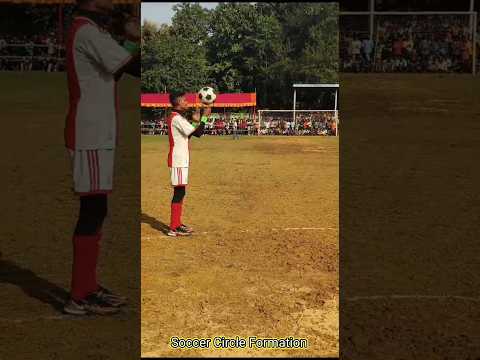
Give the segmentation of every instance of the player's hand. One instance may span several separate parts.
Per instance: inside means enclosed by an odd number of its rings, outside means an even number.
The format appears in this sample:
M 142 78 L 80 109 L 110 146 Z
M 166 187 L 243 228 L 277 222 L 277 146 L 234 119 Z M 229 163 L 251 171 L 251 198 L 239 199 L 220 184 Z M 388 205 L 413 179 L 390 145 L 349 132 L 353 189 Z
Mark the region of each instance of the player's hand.
M 198 107 L 192 115 L 192 120 L 195 122 L 199 122 L 200 120 L 200 110 Z
M 126 38 L 132 41 L 140 41 L 141 37 L 141 34 L 140 25 L 137 19 L 133 17 L 129 17 L 131 18 L 128 18 L 124 25 L 124 30 Z
M 203 116 L 210 116 L 212 108 L 211 106 L 206 106 L 208 107 L 204 107 L 203 110 Z

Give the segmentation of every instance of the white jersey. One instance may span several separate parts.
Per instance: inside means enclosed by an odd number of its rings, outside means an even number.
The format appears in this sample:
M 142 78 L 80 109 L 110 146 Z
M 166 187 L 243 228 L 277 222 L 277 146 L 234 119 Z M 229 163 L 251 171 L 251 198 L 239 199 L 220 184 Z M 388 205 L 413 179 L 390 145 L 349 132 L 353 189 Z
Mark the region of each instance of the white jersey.
M 172 114 L 168 117 L 167 121 L 169 132 L 169 145 L 170 145 L 168 157 L 168 166 L 171 168 L 182 167 L 184 168 L 189 166 L 189 136 L 194 132 L 195 128 L 183 116 L 176 112 L 172 112 Z
M 70 30 L 66 48 L 67 71 L 70 101 L 65 130 L 65 139 L 67 148 L 74 150 L 101 149 L 111 149 L 115 148 L 117 137 L 117 101 L 116 82 L 113 75 L 132 58 L 130 53 L 117 43 L 108 32 L 99 27 L 94 21 L 86 17 L 76 17 Z

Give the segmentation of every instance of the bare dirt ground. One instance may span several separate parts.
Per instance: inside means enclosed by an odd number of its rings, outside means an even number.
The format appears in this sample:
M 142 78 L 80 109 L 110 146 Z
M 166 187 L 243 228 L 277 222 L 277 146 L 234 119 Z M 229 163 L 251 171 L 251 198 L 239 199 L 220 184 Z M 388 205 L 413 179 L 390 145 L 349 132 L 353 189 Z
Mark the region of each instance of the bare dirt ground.
M 478 288 L 480 277 L 478 218 L 480 199 L 478 191 L 480 176 L 476 162 L 480 157 L 480 80 L 470 75 L 373 74 L 355 75 L 344 74 L 341 78 L 341 160 L 340 164 L 341 192 L 340 210 L 341 234 L 340 240 L 341 286 L 341 355 L 344 360 L 405 359 L 478 359 L 480 355 L 479 329 L 480 319 Z
M 308 137 L 243 137 L 237 142 L 228 137 L 205 137 L 192 140 L 190 178 L 184 205 L 184 222 L 194 227 L 197 233 L 191 238 L 170 238 L 163 233 L 169 223 L 172 192 L 166 160 L 169 139 L 164 136 L 142 137 L 142 213 L 141 217 L 142 253 L 142 356 L 338 356 L 338 173 L 339 169 L 338 138 Z M 296 337 L 309 339 L 309 348 L 302 350 L 207 349 L 199 350 L 180 350 L 169 347 L 170 336 L 208 338 L 219 336 Z
M 114 192 L 109 200 L 109 217 L 105 223 L 99 277 L 103 284 L 129 297 L 131 304 L 123 313 L 113 317 L 99 317 L 77 318 L 62 315 L 60 311 L 70 288 L 72 249 L 72 235 L 78 211 L 78 200 L 71 191 L 72 183 L 70 164 L 64 145 L 63 133 L 67 101 L 65 74 L 27 73 L 0 73 L 2 88 L 0 117 L 2 121 L 0 148 L 2 154 L 0 158 L 2 199 L 0 205 L 3 222 L 0 228 L 0 359 L 33 359 L 135 359 L 140 357 L 140 274 L 139 227 L 138 223 L 140 202 L 139 164 L 138 109 L 139 83 L 128 78 L 122 80 L 120 87 L 121 111 L 121 131 L 114 182 Z

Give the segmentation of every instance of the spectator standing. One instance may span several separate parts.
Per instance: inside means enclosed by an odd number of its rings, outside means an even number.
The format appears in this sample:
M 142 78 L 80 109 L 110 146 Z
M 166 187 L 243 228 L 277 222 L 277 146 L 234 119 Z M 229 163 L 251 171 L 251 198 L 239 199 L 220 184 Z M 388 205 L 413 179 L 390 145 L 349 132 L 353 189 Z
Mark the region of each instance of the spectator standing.
M 50 72 L 54 70 L 55 60 L 56 45 L 54 40 L 53 39 L 49 37 L 47 40 L 47 51 L 48 59 L 47 72 Z
M 4 54 L 5 51 L 7 47 L 7 42 L 3 37 L 1 38 L 0 39 L 0 55 Z
M 237 119 L 233 120 L 233 125 L 232 123 L 233 131 L 233 139 L 236 140 L 234 139 L 239 139 L 239 136 L 237 131 L 238 129 L 237 120 L 235 120 Z
M 27 42 L 26 47 L 26 55 L 27 57 L 25 63 L 25 67 L 24 71 L 31 71 L 32 69 L 33 60 L 34 50 L 34 44 L 32 40 L 31 39 Z
M 362 53 L 364 57 L 365 62 L 370 65 L 373 49 L 373 41 L 368 38 L 365 38 L 362 42 Z
M 358 37 L 355 37 L 352 43 L 352 56 L 354 61 L 356 61 L 360 60 L 362 44 Z
M 403 41 L 399 39 L 393 41 L 393 54 L 395 57 L 396 58 L 400 58 L 403 54 Z

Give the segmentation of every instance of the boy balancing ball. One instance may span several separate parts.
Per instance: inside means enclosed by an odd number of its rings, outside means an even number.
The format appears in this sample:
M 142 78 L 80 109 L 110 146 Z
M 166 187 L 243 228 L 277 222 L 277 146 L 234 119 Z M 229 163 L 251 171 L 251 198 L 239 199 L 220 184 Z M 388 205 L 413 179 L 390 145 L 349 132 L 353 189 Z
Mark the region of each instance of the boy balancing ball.
M 175 237 L 180 236 L 189 236 L 193 234 L 193 229 L 182 222 L 183 200 L 186 194 L 186 188 L 188 184 L 190 150 L 189 141 L 192 136 L 199 137 L 203 135 L 205 126 L 211 113 L 211 106 L 204 107 L 202 117 L 199 109 L 193 114 L 190 120 L 186 118 L 188 110 L 190 106 L 186 99 L 186 95 L 184 92 L 170 93 L 170 101 L 173 107 L 173 111 L 167 119 L 169 131 L 169 141 L 170 149 L 168 155 L 168 166 L 170 170 L 171 178 L 171 184 L 173 188 L 173 195 L 171 203 L 171 219 L 168 234 L 166 235 Z M 216 97 L 212 88 L 204 87 L 199 91 L 199 96 L 205 104 L 212 104 Z

